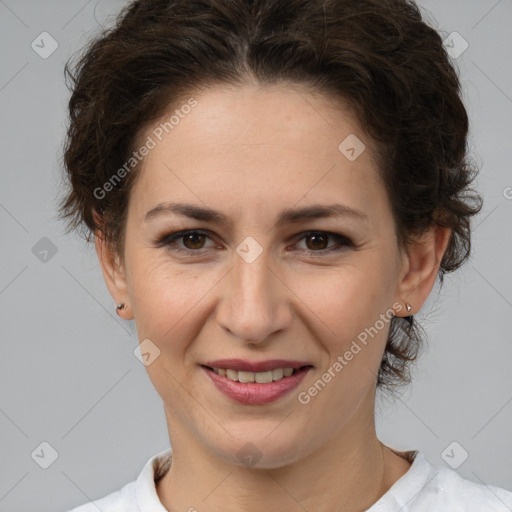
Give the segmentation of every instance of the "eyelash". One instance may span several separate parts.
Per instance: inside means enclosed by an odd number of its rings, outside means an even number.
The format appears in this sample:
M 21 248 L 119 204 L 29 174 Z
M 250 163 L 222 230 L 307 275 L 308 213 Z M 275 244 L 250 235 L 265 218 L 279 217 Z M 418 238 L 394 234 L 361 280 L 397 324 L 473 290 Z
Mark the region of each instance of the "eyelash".
M 300 234 L 302 236 L 294 238 L 296 243 L 312 235 L 321 235 L 333 238 L 338 241 L 339 245 L 332 248 L 317 250 L 311 250 L 305 249 L 305 251 L 315 254 L 323 255 L 329 253 L 341 252 L 347 248 L 354 248 L 355 244 L 346 236 L 325 231 L 307 231 Z M 156 242 L 158 247 L 165 247 L 174 252 L 181 253 L 200 253 L 207 249 L 192 249 L 182 248 L 175 245 L 175 241 L 188 235 L 193 234 L 203 235 L 209 238 L 211 238 L 207 232 L 202 230 L 185 230 L 179 232 L 171 233 L 163 236 Z

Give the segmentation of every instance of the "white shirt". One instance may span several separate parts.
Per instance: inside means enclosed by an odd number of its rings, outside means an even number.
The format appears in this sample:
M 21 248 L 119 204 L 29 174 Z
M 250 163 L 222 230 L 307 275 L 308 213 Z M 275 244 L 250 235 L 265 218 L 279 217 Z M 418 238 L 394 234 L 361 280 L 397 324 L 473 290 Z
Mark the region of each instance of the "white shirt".
M 444 467 L 432 466 L 419 450 L 407 452 L 412 463 L 408 471 L 376 502 L 365 512 L 512 512 L 512 492 L 490 485 L 479 484 L 463 478 L 454 470 Z M 159 500 L 156 490 L 155 479 L 159 480 L 171 466 L 171 448 L 149 458 L 136 481 L 127 484 L 119 490 L 100 499 L 75 508 L 69 512 L 143 512 L 167 512 Z

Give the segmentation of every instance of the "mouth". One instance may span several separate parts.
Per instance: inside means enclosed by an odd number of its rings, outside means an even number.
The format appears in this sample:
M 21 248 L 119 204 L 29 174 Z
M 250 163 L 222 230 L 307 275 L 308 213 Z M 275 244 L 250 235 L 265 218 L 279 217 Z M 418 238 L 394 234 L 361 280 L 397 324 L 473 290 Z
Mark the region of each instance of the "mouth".
M 202 365 L 201 366 L 207 370 L 235 382 L 246 383 L 250 383 L 267 384 L 285 379 L 293 376 L 300 372 L 314 367 L 311 365 L 303 365 L 298 368 L 286 367 L 280 367 L 270 370 L 254 372 L 252 371 L 246 371 L 229 368 L 219 368 Z
M 222 365 L 214 366 L 200 365 L 211 384 L 227 398 L 238 403 L 246 405 L 262 405 L 274 402 L 288 394 L 299 385 L 306 376 L 314 367 L 310 364 L 302 365 L 295 364 L 296 367 L 288 366 L 279 366 L 261 371 L 238 370 L 233 368 L 226 368 Z

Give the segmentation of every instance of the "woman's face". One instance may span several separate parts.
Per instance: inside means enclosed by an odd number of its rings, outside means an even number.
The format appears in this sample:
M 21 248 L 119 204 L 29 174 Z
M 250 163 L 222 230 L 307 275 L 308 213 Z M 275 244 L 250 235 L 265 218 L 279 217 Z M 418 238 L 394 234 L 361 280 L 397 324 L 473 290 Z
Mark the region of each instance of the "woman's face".
M 370 151 L 370 143 L 348 112 L 335 111 L 326 98 L 284 85 L 261 89 L 255 86 L 213 88 L 194 97 L 193 108 L 180 108 L 172 129 L 155 126 L 144 135 L 154 140 L 130 197 L 126 228 L 124 272 L 116 281 L 134 315 L 150 378 L 164 402 L 172 442 L 184 433 L 222 459 L 240 464 L 250 455 L 259 460 L 258 467 L 275 467 L 298 460 L 336 438 L 351 442 L 371 431 L 376 380 L 389 330 L 392 307 L 398 314 L 405 300 L 399 287 L 406 268 L 396 242 L 393 217 L 386 193 Z M 242 391 L 269 385 L 239 383 L 231 394 L 225 394 L 227 377 L 216 376 L 219 386 L 213 383 L 211 371 L 202 366 L 219 359 L 236 359 L 252 362 L 289 359 L 310 367 L 291 377 L 295 386 L 271 384 L 266 404 L 259 391 Z M 338 204 L 338 214 L 292 215 L 310 207 L 327 208 Z M 170 203 L 190 206 L 189 215 L 161 207 Z M 210 218 L 191 218 L 196 208 L 217 212 Z M 199 231 L 171 241 L 169 235 L 185 230 Z M 279 385 L 287 391 L 279 396 L 272 394 Z M 270 378 L 268 371 L 258 379 Z M 161 122 L 168 121 L 174 110 Z

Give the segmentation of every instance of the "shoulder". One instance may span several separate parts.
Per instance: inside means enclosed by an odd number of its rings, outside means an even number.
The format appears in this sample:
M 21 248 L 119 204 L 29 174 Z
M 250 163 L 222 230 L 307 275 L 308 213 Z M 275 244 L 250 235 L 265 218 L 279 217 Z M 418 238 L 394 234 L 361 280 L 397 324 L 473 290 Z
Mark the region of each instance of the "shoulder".
M 127 484 L 119 490 L 101 498 L 87 503 L 68 511 L 69 512 L 98 512 L 99 510 L 103 512 L 140 512 L 141 507 L 152 512 L 166 512 L 159 500 L 156 489 L 156 484 L 164 475 L 170 467 L 172 458 L 170 448 L 153 456 L 147 461 L 137 479 Z
M 470 512 L 512 512 L 512 492 L 506 490 L 493 485 L 475 482 L 464 478 L 454 470 L 446 467 L 436 466 L 429 463 L 421 452 L 417 450 L 408 452 L 412 465 L 408 472 L 397 481 L 370 512 L 387 512 L 397 506 L 404 512 L 455 512 L 459 511 Z
M 438 505 L 437 511 L 441 512 L 457 510 L 457 508 L 466 512 L 479 512 L 483 511 L 508 512 L 512 511 L 512 492 L 506 490 L 493 485 L 475 482 L 464 478 L 452 469 L 432 466 L 431 479 L 425 487 L 425 496 L 418 498 L 418 503 L 424 502 Z
M 127 484 L 119 490 L 107 495 L 100 499 L 92 501 L 72 509 L 67 512 L 98 512 L 99 509 L 103 512 L 138 512 L 136 501 L 136 480 Z

